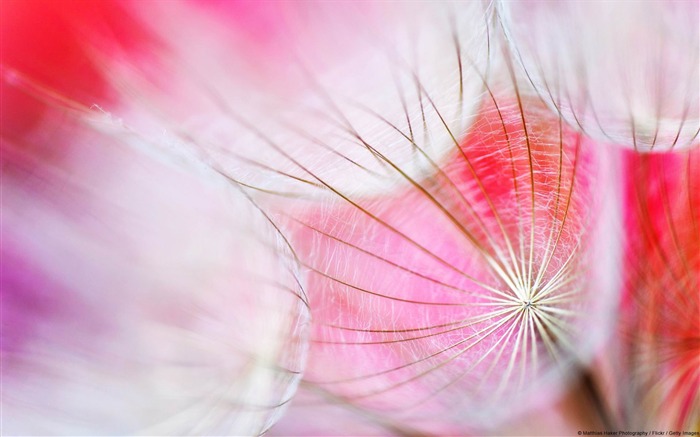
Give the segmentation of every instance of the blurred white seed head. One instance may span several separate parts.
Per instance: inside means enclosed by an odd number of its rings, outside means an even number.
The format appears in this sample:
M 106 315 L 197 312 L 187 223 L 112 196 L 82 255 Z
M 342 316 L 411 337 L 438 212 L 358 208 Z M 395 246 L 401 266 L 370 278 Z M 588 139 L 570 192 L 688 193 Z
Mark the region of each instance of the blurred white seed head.
M 700 128 L 700 47 L 700 13 L 697 1 L 572 1 L 562 2 L 540 1 L 500 2 L 499 14 L 517 62 L 521 64 L 540 95 L 572 125 L 577 126 L 595 138 L 644 151 L 677 149 L 696 145 Z
M 12 170 L 3 181 L 3 410 L 3 431 L 9 434 L 57 434 L 258 435 L 271 426 L 294 393 L 305 362 L 307 312 L 291 253 L 269 222 L 241 192 L 182 165 L 139 150 L 152 147 L 112 121 L 86 116 L 76 121 L 65 115 L 46 120 L 30 140 L 36 146 L 62 152 L 60 159 L 36 160 L 21 145 L 4 138 L 5 159 L 12 160 Z
M 153 60 L 162 74 L 153 79 L 141 60 L 112 59 L 108 67 L 117 85 L 123 85 L 124 95 L 133 95 L 131 119 L 140 120 L 158 114 L 175 133 L 181 133 L 197 148 L 206 150 L 212 160 L 247 184 L 288 194 L 323 197 L 329 193 L 311 188 L 316 182 L 302 166 L 333 185 L 359 193 L 375 193 L 397 184 L 397 176 L 370 151 L 372 147 L 416 177 L 426 172 L 427 162 L 415 159 L 417 142 L 436 162 L 453 147 L 446 124 L 457 137 L 470 126 L 482 97 L 492 45 L 491 36 L 493 7 L 479 2 L 459 3 L 397 3 L 304 2 L 267 7 L 263 5 L 225 5 L 224 10 L 192 8 L 184 4 L 138 7 L 135 12 L 164 43 Z M 227 6 L 235 10 L 222 19 Z M 182 28 L 183 16 L 190 25 Z M 150 20 L 155 13 L 164 18 Z

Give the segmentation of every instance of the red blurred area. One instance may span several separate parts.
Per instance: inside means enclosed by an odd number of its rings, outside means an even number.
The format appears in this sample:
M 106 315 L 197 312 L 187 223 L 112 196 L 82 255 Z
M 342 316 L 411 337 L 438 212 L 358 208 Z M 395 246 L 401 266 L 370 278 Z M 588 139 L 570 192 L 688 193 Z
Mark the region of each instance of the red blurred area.
M 91 53 L 108 47 L 104 42 L 117 43 L 121 50 L 130 50 L 143 38 L 144 32 L 129 15 L 125 5 L 112 1 L 25 0 L 3 0 L 1 7 L 2 99 L 2 136 L 13 138 L 21 137 L 37 123 L 48 108 L 37 93 L 39 89 L 50 90 L 65 98 L 85 105 L 104 104 L 109 100 L 108 86 L 103 72 Z
M 627 153 L 626 222 L 627 235 L 626 262 L 625 329 L 631 375 L 636 375 L 639 394 L 646 406 L 650 404 L 655 421 L 686 429 L 697 424 L 698 415 L 692 406 L 697 404 L 697 394 L 700 387 L 700 274 L 700 148 L 689 152 L 677 153 L 645 154 Z

